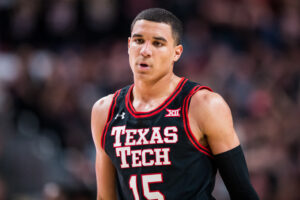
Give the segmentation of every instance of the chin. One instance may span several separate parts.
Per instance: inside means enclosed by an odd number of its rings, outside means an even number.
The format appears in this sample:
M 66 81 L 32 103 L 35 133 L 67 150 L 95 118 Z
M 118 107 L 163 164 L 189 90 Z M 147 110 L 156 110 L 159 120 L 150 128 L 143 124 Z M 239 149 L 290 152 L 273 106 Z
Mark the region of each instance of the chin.
M 138 72 L 134 73 L 134 76 L 135 80 L 139 80 L 148 81 L 155 79 L 154 78 L 151 74 L 142 72 Z

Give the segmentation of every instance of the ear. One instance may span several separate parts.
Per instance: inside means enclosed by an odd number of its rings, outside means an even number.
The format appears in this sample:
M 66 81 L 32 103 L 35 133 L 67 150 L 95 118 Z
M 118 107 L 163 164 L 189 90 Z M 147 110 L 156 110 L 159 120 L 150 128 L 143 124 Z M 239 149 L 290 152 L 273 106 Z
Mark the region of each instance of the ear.
M 173 60 L 174 62 L 178 61 L 181 56 L 181 55 L 183 51 L 183 46 L 181 45 L 177 45 L 175 48 L 175 52 Z
M 131 37 L 128 37 L 128 54 L 129 52 L 130 45 Z

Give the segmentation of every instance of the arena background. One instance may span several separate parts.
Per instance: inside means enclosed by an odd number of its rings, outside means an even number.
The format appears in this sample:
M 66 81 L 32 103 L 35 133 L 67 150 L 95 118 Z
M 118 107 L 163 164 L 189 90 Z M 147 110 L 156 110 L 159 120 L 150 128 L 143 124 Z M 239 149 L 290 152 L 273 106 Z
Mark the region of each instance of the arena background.
M 262 200 L 300 200 L 300 194 L 300 34 L 300 0 L 294 0 L 111 0 L 0 0 L 0 200 L 35 200 L 39 199 L 52 200 L 76 200 L 95 199 L 96 187 L 94 168 L 95 149 L 92 140 L 90 126 L 91 107 L 96 100 L 132 82 L 132 75 L 128 64 L 127 39 L 130 33 L 130 23 L 134 16 L 143 9 L 151 7 L 163 7 L 175 13 L 184 23 L 184 52 L 180 61 L 175 64 L 175 72 L 180 75 L 209 86 L 224 97 L 232 109 L 236 129 L 244 149 L 253 185 Z M 230 199 L 222 182 L 218 177 L 214 194 L 218 200 Z

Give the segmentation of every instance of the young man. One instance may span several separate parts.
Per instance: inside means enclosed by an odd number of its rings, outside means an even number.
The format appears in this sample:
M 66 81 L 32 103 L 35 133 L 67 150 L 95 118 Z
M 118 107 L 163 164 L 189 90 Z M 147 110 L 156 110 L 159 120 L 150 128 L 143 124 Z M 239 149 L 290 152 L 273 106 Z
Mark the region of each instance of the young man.
M 134 77 L 134 84 L 105 97 L 96 102 L 92 111 L 92 131 L 97 153 L 96 158 L 96 166 L 98 199 L 132 199 L 136 200 L 145 199 L 171 200 L 176 199 L 197 199 L 201 200 L 214 199 L 211 194 L 213 190 L 216 172 L 218 168 L 232 199 L 258 199 L 249 179 L 248 171 L 239 140 L 233 127 L 230 109 L 221 96 L 213 92 L 209 88 L 179 77 L 173 73 L 173 65 L 181 56 L 183 48 L 180 43 L 182 32 L 181 22 L 171 13 L 163 9 L 155 8 L 142 11 L 134 20 L 131 27 L 131 35 L 128 39 L 128 47 L 129 61 Z

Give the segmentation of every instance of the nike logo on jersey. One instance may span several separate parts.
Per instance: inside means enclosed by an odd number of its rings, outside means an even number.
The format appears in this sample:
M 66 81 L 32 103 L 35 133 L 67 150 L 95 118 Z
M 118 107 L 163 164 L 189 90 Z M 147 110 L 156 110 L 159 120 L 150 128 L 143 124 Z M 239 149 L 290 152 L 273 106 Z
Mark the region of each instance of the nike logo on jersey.
M 122 117 L 120 118 L 123 119 L 125 118 L 125 112 L 121 112 L 123 113 L 121 114 L 118 113 L 115 117 L 116 120 L 118 117 Z
M 165 116 L 166 117 L 180 117 L 180 112 L 181 108 L 177 108 L 179 109 L 166 109 L 167 113 L 168 112 Z

